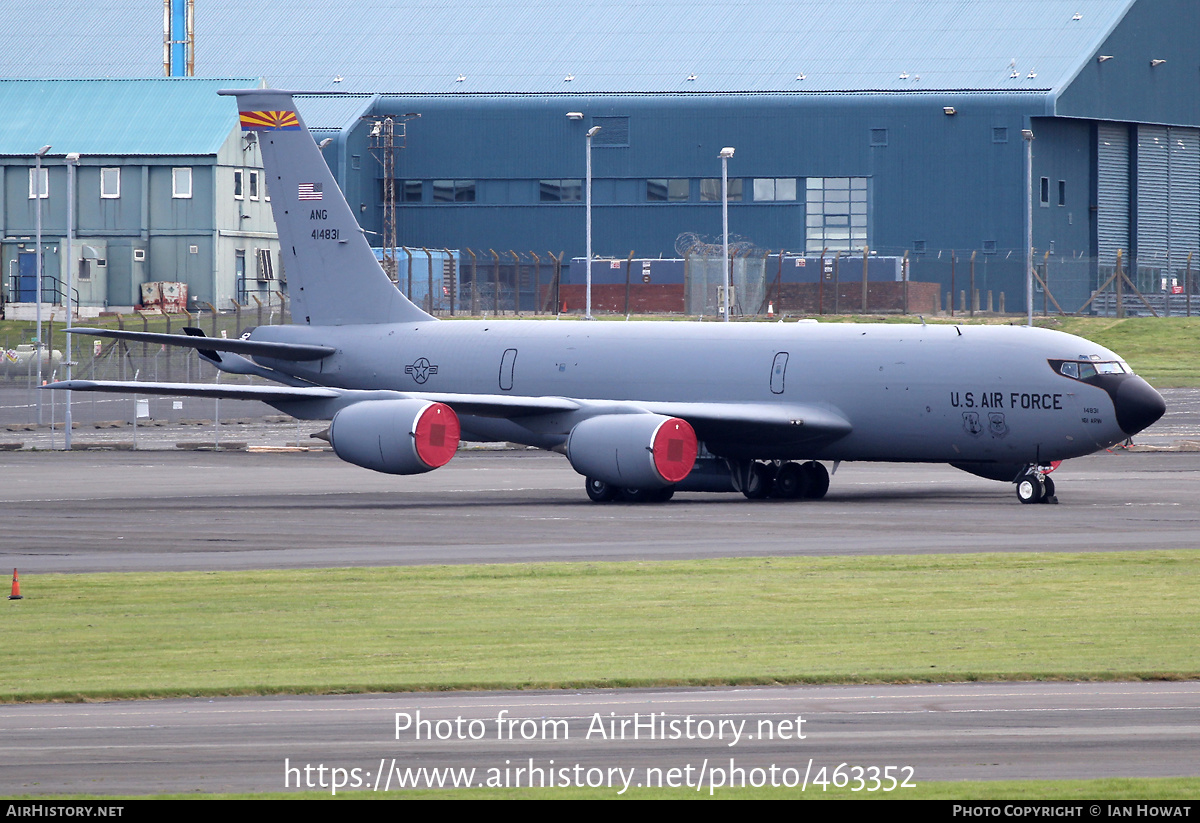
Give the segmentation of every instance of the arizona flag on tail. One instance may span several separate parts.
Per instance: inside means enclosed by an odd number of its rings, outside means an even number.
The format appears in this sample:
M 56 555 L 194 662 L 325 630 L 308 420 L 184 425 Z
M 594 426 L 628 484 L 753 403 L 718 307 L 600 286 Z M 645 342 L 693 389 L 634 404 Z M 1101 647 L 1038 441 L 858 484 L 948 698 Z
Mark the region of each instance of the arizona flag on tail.
M 295 111 L 241 111 L 240 115 L 241 129 L 247 131 L 300 130 L 300 125 Z

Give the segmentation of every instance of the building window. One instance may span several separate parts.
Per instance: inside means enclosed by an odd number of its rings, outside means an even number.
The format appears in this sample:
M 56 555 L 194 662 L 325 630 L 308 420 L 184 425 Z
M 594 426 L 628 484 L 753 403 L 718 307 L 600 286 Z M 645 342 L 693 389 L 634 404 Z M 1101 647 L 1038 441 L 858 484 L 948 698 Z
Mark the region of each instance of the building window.
M 474 180 L 433 180 L 433 203 L 453 203 L 476 202 L 476 185 Z
M 189 167 L 174 167 L 172 170 L 172 194 L 173 198 L 192 198 L 192 169 Z
M 35 167 L 29 169 L 29 199 L 48 198 L 48 169 L 44 167 L 40 169 L 40 181 L 38 178 L 38 169 Z
M 758 201 L 795 201 L 797 197 L 797 183 L 796 178 L 754 178 L 753 183 L 753 200 Z
M 249 171 L 249 196 L 251 200 L 259 200 L 259 171 Z
M 113 167 L 111 168 L 101 168 L 100 173 L 100 197 L 103 199 L 118 199 L 120 196 L 120 168 Z
M 806 251 L 819 252 L 824 249 L 848 251 L 862 249 L 868 243 L 867 196 L 867 177 L 841 178 L 806 178 Z
M 423 186 L 422 181 L 406 180 L 408 181 L 402 181 L 398 187 L 400 190 L 400 198 L 401 202 L 423 202 Z
M 996 240 L 984 240 L 982 244 L 982 249 L 985 254 L 996 254 L 997 246 Z
M 234 198 L 241 201 L 244 197 L 243 186 L 243 172 L 240 170 L 234 170 Z
M 888 130 L 885 128 L 874 128 L 870 130 L 870 145 L 874 147 L 886 147 L 888 144 Z
M 722 180 L 718 178 L 701 179 L 700 196 L 701 202 L 722 202 Z M 739 178 L 728 178 L 728 198 L 730 202 L 741 201 L 743 193 L 743 180 Z
M 259 248 L 255 250 L 255 255 L 257 262 L 257 274 L 259 280 L 271 280 L 275 279 L 273 264 L 272 251 L 268 248 Z
M 648 202 L 686 202 L 690 200 L 690 180 L 686 178 L 680 179 L 647 179 L 646 196 Z
M 1008 132 L 1007 127 L 994 127 L 992 130 L 992 142 L 999 144 L 1008 142 Z
M 1066 180 L 1058 180 L 1058 206 L 1065 206 L 1066 194 Z
M 540 183 L 540 202 L 580 202 L 582 198 L 582 181 L 578 179 L 542 179 Z
M 1043 206 L 1049 206 L 1049 179 L 1046 177 L 1040 177 L 1040 204 Z

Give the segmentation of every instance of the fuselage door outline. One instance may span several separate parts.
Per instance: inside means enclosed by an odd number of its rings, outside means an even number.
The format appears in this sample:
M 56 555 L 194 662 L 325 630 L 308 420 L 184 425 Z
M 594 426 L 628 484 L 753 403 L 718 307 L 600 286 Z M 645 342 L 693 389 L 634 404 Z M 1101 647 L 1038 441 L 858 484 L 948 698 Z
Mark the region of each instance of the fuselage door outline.
M 502 391 L 511 391 L 513 387 L 513 379 L 515 362 L 517 355 L 517 349 L 506 349 L 503 355 L 499 373 L 499 386 Z
M 777 395 L 783 394 L 785 389 L 785 376 L 788 357 L 788 352 L 780 352 L 775 355 L 771 371 L 770 382 L 771 392 Z

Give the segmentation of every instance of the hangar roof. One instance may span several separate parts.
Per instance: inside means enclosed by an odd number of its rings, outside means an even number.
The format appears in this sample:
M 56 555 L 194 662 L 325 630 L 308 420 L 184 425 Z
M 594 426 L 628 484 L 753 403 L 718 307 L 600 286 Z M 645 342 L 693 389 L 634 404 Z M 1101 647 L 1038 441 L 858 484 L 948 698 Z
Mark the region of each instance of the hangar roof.
M 300 90 L 394 92 L 408 94 L 472 93 L 502 94 L 992 90 L 1012 91 L 1053 90 L 1066 86 L 1137 0 L 734 0 L 592 0 L 574 5 L 554 0 L 266 0 L 206 0 L 195 8 L 197 76 L 264 76 L 270 85 Z M 74 0 L 10 4 L 0 36 L 0 76 L 154 76 L 162 74 L 162 16 L 144 0 L 115 0 L 90 6 Z M 47 21 L 72 20 L 70 30 Z
M 258 79 L 212 79 L 160 78 L 156 79 L 50 80 L 0 80 L 0 155 L 30 155 L 46 144 L 52 145 L 54 155 L 70 151 L 91 155 L 215 155 L 237 125 L 237 108 L 232 99 L 216 95 L 219 88 L 256 86 Z

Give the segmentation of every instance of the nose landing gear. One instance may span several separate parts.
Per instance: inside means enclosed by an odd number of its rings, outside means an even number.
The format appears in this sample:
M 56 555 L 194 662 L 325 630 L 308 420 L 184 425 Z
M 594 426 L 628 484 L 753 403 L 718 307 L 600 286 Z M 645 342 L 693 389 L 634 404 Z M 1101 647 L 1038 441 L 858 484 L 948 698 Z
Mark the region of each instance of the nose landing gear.
M 1043 503 L 1050 504 L 1057 504 L 1054 481 L 1048 475 L 1053 467 L 1032 465 L 1016 480 L 1016 490 L 1018 498 L 1023 504 Z

